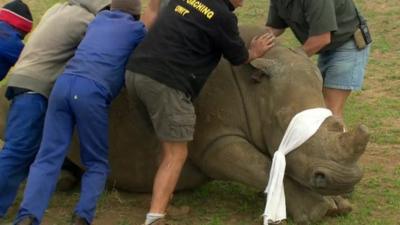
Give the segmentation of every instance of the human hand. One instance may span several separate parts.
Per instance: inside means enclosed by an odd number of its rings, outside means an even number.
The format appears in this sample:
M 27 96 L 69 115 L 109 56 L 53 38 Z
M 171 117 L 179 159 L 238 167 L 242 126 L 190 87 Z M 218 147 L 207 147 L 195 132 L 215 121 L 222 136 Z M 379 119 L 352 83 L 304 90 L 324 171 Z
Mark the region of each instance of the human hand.
M 253 38 L 250 44 L 249 51 L 249 61 L 253 60 L 253 59 L 262 57 L 264 54 L 274 46 L 274 42 L 275 36 L 271 33 L 268 32 L 260 36 L 257 36 Z

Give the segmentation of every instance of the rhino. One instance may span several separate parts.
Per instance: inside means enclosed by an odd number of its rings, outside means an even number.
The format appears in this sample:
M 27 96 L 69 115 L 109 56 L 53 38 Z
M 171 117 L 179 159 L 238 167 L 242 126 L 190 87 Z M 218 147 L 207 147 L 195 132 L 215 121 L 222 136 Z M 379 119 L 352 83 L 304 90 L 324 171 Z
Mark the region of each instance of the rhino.
M 223 59 L 215 69 L 195 102 L 197 118 L 194 140 L 189 143 L 189 158 L 185 165 L 176 190 L 192 189 L 212 180 L 235 181 L 263 191 L 267 184 L 273 154 L 277 150 L 286 129 L 292 117 L 302 110 L 325 106 L 322 94 L 322 80 L 320 72 L 310 59 L 300 52 L 276 44 L 259 62 L 256 67 L 251 65 L 233 66 Z M 343 132 L 343 127 L 340 121 L 333 117 L 328 117 L 312 137 L 286 157 L 287 165 L 284 181 L 288 214 L 296 224 L 306 224 L 320 220 L 326 215 L 333 212 L 346 212 L 351 209 L 344 199 L 336 196 L 350 192 L 361 179 L 363 174 L 356 162 L 365 150 L 369 138 L 368 129 L 362 124 L 347 132 Z M 127 79 L 126 87 L 113 102 L 110 111 L 110 161 L 112 170 L 109 179 L 114 186 L 123 190 L 138 192 L 151 192 L 153 181 L 159 161 L 160 144 L 155 134 L 145 108 L 139 100 L 130 79 Z M 241 26 L 240 32 L 244 41 L 248 44 L 252 37 L 266 31 L 262 27 L 250 26 Z M 75 162 L 79 162 L 79 145 L 75 138 L 70 156 Z M 2 99 L 0 129 L 4 127 L 6 102 Z M 252 77 L 258 78 L 256 83 Z

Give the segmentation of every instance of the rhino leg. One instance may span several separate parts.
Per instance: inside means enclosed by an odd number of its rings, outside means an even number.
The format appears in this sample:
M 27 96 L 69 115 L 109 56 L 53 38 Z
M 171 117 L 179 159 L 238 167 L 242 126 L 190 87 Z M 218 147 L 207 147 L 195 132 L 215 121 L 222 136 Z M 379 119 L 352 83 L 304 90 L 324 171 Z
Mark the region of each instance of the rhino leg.
M 229 136 L 220 139 L 207 148 L 207 152 L 201 156 L 201 160 L 197 161 L 202 170 L 211 177 L 215 179 L 235 181 L 254 187 L 260 191 L 264 190 L 267 184 L 269 176 L 269 171 L 271 164 L 271 159 L 268 158 L 252 145 L 244 139 L 237 136 Z M 328 200 L 321 195 L 303 186 L 289 178 L 285 178 L 284 182 L 287 205 L 287 211 L 290 217 L 298 224 L 306 224 L 320 220 L 324 217 L 329 209 L 333 207 Z

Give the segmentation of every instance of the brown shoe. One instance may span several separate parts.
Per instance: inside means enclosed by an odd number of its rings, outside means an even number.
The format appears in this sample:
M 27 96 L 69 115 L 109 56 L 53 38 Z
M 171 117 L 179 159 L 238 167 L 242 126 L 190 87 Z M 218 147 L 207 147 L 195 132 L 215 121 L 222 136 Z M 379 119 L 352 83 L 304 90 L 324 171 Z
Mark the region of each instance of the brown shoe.
M 71 225 L 89 225 L 89 223 L 83 218 L 75 214 L 72 217 L 72 221 Z
M 18 221 L 17 225 L 33 225 L 34 220 L 33 217 L 29 216 L 28 216 L 24 218 L 19 222 Z

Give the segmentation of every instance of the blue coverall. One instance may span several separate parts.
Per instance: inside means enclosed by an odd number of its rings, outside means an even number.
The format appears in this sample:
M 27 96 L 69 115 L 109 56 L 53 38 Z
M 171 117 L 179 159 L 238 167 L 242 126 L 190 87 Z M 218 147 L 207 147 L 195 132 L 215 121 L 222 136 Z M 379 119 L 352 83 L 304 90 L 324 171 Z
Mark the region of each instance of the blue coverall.
M 26 92 L 18 95 L 12 99 L 7 120 L 7 126 L 5 132 L 5 144 L 0 152 L 0 217 L 4 217 L 8 209 L 13 202 L 17 194 L 18 188 L 20 184 L 27 176 L 29 171 L 29 167 L 33 161 L 40 145 L 45 114 L 47 107 L 47 98 L 39 94 Z
M 55 187 L 62 163 L 67 154 L 74 128 L 76 126 L 80 142 L 81 160 L 86 170 L 83 174 L 80 199 L 74 213 L 83 218 L 90 224 L 93 220 L 97 201 L 104 188 L 109 169 L 108 156 L 108 112 L 110 103 L 118 94 L 124 83 L 125 66 L 129 56 L 133 50 L 145 35 L 144 25 L 140 22 L 134 20 L 132 16 L 122 11 L 101 11 L 89 26 L 86 34 L 73 57 L 68 63 L 63 73 L 57 80 L 50 96 L 45 121 L 42 142 L 37 156 L 30 169 L 23 200 L 15 222 L 18 222 L 27 216 L 34 216 L 34 225 L 38 225 L 41 221 Z
M 32 163 L 40 143 L 42 132 L 43 123 L 45 110 L 47 105 L 47 101 L 42 95 L 25 94 L 16 97 L 12 100 L 7 120 L 7 127 L 5 131 L 5 144 L 0 152 L 0 218 L 4 216 L 7 210 L 14 200 L 19 185 L 28 173 L 30 163 Z M 20 32 L 10 25 L 3 21 L 0 21 L 0 81 L 6 76 L 9 70 L 17 61 L 24 46 Z M 24 114 L 20 115 L 21 110 Z
M 23 37 L 22 37 L 20 32 L 19 32 L 13 27 L 5 22 L 0 21 L 0 82 L 6 76 L 10 68 L 15 64 L 18 59 L 21 52 L 24 46 L 22 41 Z

